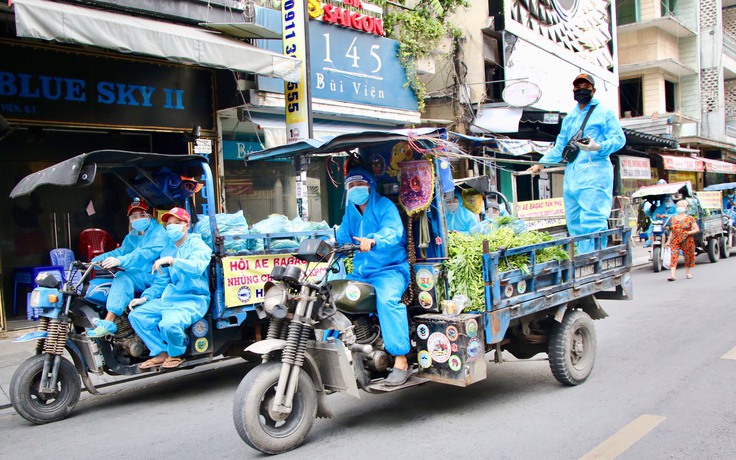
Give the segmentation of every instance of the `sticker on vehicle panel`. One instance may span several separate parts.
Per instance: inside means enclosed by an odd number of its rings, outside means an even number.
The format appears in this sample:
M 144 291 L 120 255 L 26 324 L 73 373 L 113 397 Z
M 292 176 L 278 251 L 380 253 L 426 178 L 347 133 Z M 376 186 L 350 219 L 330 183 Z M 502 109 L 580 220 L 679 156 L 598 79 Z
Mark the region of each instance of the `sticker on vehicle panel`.
M 457 340 L 459 334 L 457 329 L 455 326 L 451 325 L 449 326 L 448 326 L 446 330 L 446 334 L 449 340 L 453 341 Z
M 350 284 L 346 287 L 345 292 L 345 294 L 347 298 L 351 301 L 355 302 L 359 299 L 361 295 L 359 287 L 355 285 L 351 284 Z
M 510 297 L 513 295 L 514 291 L 513 285 L 511 284 L 507 284 L 505 288 L 505 295 L 506 297 Z
M 476 336 L 478 332 L 478 324 L 476 320 L 475 319 L 471 319 L 466 322 L 466 331 L 468 336 L 472 338 Z
M 449 360 L 448 364 L 451 370 L 456 372 L 460 370 L 462 367 L 462 362 L 459 356 L 455 355 L 451 355 L 449 359 Z
M 420 339 L 426 340 L 429 335 L 429 330 L 428 326 L 424 324 L 420 324 L 417 328 L 417 333 Z
M 237 295 L 238 300 L 244 303 L 246 303 L 251 299 L 252 293 L 251 289 L 247 286 L 243 286 L 238 290 Z
M 477 337 L 473 337 L 475 338 L 470 339 L 467 345 L 466 352 L 469 360 L 473 360 L 479 356 L 481 352 L 481 345 L 480 341 Z
M 449 359 L 451 351 L 451 345 L 449 339 L 444 334 L 437 332 L 431 334 L 427 340 L 427 349 L 434 361 L 441 363 L 445 363 Z
M 423 291 L 427 291 L 431 290 L 434 286 L 434 277 L 432 273 L 427 268 L 422 268 L 416 272 L 415 278 L 418 288 Z
M 429 292 L 425 291 L 423 291 L 419 293 L 418 298 L 419 303 L 421 307 L 425 309 L 431 309 L 434 303 L 432 296 Z
M 418 353 L 418 361 L 419 365 L 423 368 L 427 368 L 431 367 L 432 363 L 432 359 L 429 352 L 425 350 L 423 350 Z
M 205 338 L 200 338 L 195 341 L 194 346 L 195 350 L 200 353 L 202 353 L 206 352 L 209 346 L 208 340 Z
M 522 280 L 518 282 L 517 287 L 517 291 L 520 295 L 521 294 L 525 293 L 527 288 L 527 284 L 526 280 Z
M 207 321 L 202 319 L 192 325 L 191 331 L 194 336 L 199 338 L 203 337 L 208 333 L 209 327 Z
M 452 343 L 451 348 L 452 353 L 457 353 L 459 350 L 457 343 Z

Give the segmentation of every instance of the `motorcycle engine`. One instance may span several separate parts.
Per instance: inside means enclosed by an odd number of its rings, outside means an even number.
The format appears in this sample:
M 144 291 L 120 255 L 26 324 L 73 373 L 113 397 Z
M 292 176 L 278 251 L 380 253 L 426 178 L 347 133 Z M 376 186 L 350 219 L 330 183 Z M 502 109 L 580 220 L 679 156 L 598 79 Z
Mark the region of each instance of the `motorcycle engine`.
M 140 338 L 135 333 L 128 320 L 127 315 L 116 318 L 116 325 L 118 326 L 118 330 L 114 337 L 115 346 L 120 348 L 123 354 L 132 357 L 138 358 L 144 356 L 148 351 L 146 346 Z
M 366 345 L 370 345 L 374 348 L 371 353 L 364 355 L 364 364 L 366 368 L 372 371 L 381 373 L 385 372 L 390 365 L 391 359 L 384 349 L 384 344 L 380 334 L 381 331 L 377 316 L 370 316 L 362 315 L 352 320 L 357 343 Z

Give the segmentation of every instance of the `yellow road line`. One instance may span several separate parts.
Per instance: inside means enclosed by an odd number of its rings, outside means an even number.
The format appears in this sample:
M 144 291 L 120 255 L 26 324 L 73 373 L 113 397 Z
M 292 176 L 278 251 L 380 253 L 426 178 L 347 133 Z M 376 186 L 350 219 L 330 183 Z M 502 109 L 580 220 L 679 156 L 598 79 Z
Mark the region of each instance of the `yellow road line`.
M 735 347 L 721 357 L 721 359 L 723 359 L 736 360 L 736 347 Z
M 664 420 L 667 417 L 644 414 L 634 420 L 589 452 L 580 458 L 580 460 L 608 460 L 616 458 Z

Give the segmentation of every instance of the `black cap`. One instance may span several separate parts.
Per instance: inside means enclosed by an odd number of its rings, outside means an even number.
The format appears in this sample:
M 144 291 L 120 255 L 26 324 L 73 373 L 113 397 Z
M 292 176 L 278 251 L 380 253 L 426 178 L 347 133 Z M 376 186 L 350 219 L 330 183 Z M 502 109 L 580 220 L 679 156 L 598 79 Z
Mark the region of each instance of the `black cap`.
M 594 88 L 595 86 L 595 81 L 593 77 L 589 74 L 587 73 L 583 73 L 579 75 L 574 79 L 573 84 L 574 84 L 581 80 L 589 82 Z

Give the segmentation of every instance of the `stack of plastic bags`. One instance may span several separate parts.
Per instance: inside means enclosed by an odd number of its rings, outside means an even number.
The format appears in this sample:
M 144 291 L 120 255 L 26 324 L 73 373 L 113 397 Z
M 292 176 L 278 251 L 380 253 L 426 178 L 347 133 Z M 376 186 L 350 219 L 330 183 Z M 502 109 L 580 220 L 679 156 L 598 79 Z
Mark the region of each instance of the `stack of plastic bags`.
M 470 232 L 472 234 L 480 233 L 481 234 L 489 234 L 502 227 L 509 227 L 518 235 L 527 230 L 526 224 L 523 220 L 509 216 L 505 216 L 503 217 L 487 218 L 482 221 L 477 223 L 471 227 Z
M 331 229 L 325 221 L 319 222 L 307 222 L 298 217 L 290 221 L 285 215 L 273 214 L 267 218 L 253 225 L 251 229 L 251 233 L 261 233 L 265 234 L 301 232 L 308 232 Z M 297 249 L 300 243 L 306 236 L 298 237 L 272 238 L 270 242 L 270 249 L 276 250 L 291 249 Z M 255 251 L 262 251 L 265 247 L 263 240 L 260 239 L 251 241 L 249 249 Z
M 220 235 L 226 237 L 224 244 L 226 252 L 234 253 L 245 252 L 248 250 L 249 239 L 233 238 L 231 237 L 246 236 L 249 234 L 248 224 L 241 210 L 231 214 L 223 213 L 216 215 L 217 224 Z M 204 242 L 211 246 L 213 242 L 209 219 L 207 215 L 198 215 L 198 221 L 195 225 L 193 231 L 200 234 Z

